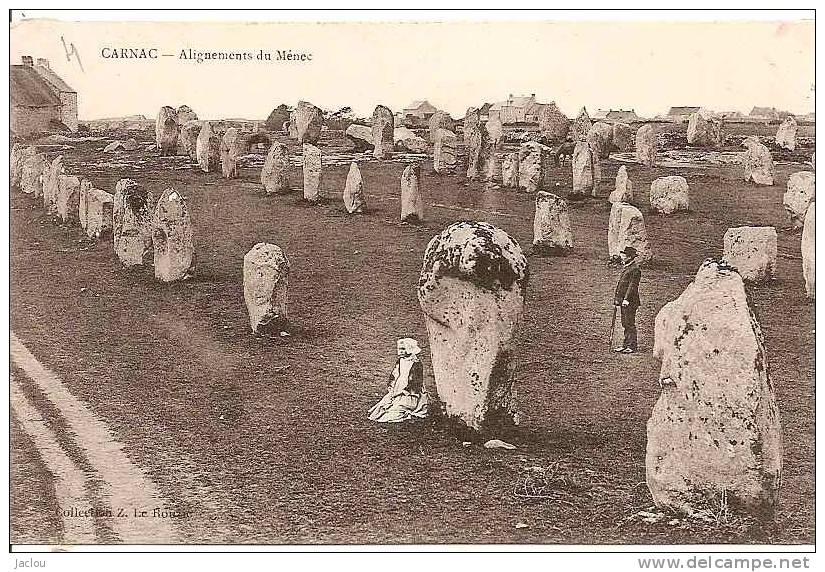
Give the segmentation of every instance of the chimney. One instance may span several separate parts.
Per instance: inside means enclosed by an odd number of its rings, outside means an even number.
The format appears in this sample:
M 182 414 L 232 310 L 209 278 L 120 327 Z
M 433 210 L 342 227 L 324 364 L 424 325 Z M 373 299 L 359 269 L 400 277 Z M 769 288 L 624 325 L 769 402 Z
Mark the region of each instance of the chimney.
M 33 58 L 30 56 L 22 56 L 21 61 L 22 59 L 22 64 L 28 66 L 33 66 Z
M 48 59 L 42 58 L 38 58 L 37 61 L 37 66 L 41 66 L 46 68 L 49 69 L 49 63 Z

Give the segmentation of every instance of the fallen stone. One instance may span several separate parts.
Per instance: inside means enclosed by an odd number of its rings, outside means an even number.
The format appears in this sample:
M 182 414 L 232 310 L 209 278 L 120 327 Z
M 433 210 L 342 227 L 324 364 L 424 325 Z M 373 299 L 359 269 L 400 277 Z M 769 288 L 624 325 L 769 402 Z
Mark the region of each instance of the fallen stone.
M 721 508 L 761 517 L 772 517 L 781 482 L 782 448 L 780 420 L 767 363 L 761 330 L 752 310 L 740 275 L 722 264 L 708 259 L 700 268 L 694 280 L 677 299 L 664 306 L 655 319 L 654 356 L 661 360 L 660 383 L 662 391 L 647 425 L 646 473 L 648 486 L 657 507 L 690 515 L 705 513 L 717 514 Z
M 499 449 L 514 450 L 518 448 L 516 446 L 498 439 L 492 439 L 484 442 L 484 448 L 491 449 Z M 523 528 L 528 526 L 522 523 L 517 523 L 515 528 Z
M 539 191 L 536 196 L 535 209 L 533 251 L 541 255 L 560 256 L 568 253 L 573 249 L 572 236 L 567 202 L 563 198 L 544 191 Z
M 408 165 L 403 172 L 401 178 L 401 222 L 417 223 L 424 220 L 424 203 L 421 195 L 420 186 L 420 165 L 417 163 L 412 165 Z
M 353 214 L 358 213 L 362 213 L 366 205 L 363 189 L 363 182 L 359 167 L 356 162 L 352 162 L 347 176 L 343 197 L 344 205 L 348 213 Z
M 794 116 L 789 115 L 778 128 L 775 138 L 776 145 L 787 150 L 794 151 L 796 147 L 798 126 Z
M 657 132 L 652 124 L 644 124 L 636 131 L 635 146 L 635 152 L 637 161 L 642 164 L 649 167 L 655 166 L 658 142 Z
M 150 192 L 131 179 L 121 179 L 116 185 L 113 200 L 113 244 L 115 253 L 123 265 L 127 267 L 132 267 L 145 265 L 151 262 L 153 258 L 152 228 L 153 210 L 153 198 Z
M 221 165 L 221 139 L 218 135 L 214 133 L 209 122 L 204 121 L 201 127 L 196 143 L 196 156 L 199 167 L 202 171 L 207 173 L 219 170 Z
M 391 110 L 385 106 L 379 105 L 375 108 L 372 118 L 372 135 L 374 148 L 373 155 L 378 159 L 386 159 L 392 156 L 394 145 L 394 118 Z
M 658 178 L 651 183 L 650 194 L 650 207 L 652 211 L 667 215 L 672 214 L 676 212 L 689 210 L 689 189 L 688 184 L 685 178 L 680 176 L 668 176 Z
M 627 203 L 617 202 L 612 205 L 609 218 L 607 239 L 609 256 L 610 260 L 618 260 L 620 252 L 629 246 L 636 249 L 638 261 L 642 264 L 649 262 L 652 258 L 652 252 L 648 240 L 643 215 L 637 208 Z
M 722 260 L 728 265 L 736 269 L 745 282 L 760 283 L 767 282 L 775 278 L 775 274 L 777 254 L 777 234 L 774 227 L 758 227 L 745 226 L 730 228 L 726 231 L 723 241 L 723 255 Z
M 503 231 L 487 223 L 463 221 L 453 224 L 431 240 L 426 249 L 418 286 L 418 295 L 429 336 L 431 357 L 437 392 L 446 416 L 463 422 L 468 428 L 485 431 L 516 422 L 514 342 L 513 337 L 521 319 L 528 276 L 527 261 L 518 244 Z
M 362 152 L 374 148 L 372 132 L 372 128 L 362 125 L 352 124 L 347 127 L 345 132 L 345 136 L 352 145 L 355 151 Z
M 244 287 L 244 297 L 248 312 L 251 329 L 256 335 L 278 335 L 288 329 L 288 316 L 287 305 L 289 262 L 284 252 L 278 246 L 261 242 L 256 244 L 244 257 L 243 265 Z
M 411 130 L 405 127 L 401 126 L 395 128 L 393 137 L 396 150 L 401 152 L 416 153 L 426 153 L 428 149 L 428 145 L 426 140 L 418 136 Z
M 321 150 L 313 145 L 307 143 L 303 145 L 302 163 L 303 177 L 303 193 L 304 199 L 310 202 L 319 202 L 321 198 L 320 194 L 322 179 L 322 154 Z
M 809 206 L 815 199 L 815 173 L 810 171 L 800 171 L 790 175 L 787 185 L 787 189 L 783 197 L 783 205 L 790 219 L 791 224 L 794 229 L 802 228 Z
M 297 106 L 294 112 L 294 123 L 296 131 L 296 137 L 299 143 L 307 143 L 316 144 L 320 138 L 322 128 L 324 124 L 323 112 L 317 107 L 308 102 L 300 101 Z
M 154 252 L 154 274 L 157 279 L 164 282 L 169 282 L 188 279 L 193 276 L 196 259 L 193 238 L 193 230 L 186 201 L 175 189 L 171 188 L 165 190 L 157 202 L 152 223 L 152 240 Z
M 770 152 L 767 147 L 760 143 L 756 137 L 752 136 L 744 139 L 743 144 L 746 148 L 743 158 L 744 178 L 745 181 L 751 181 L 758 185 L 771 186 L 774 184 L 775 168 Z
M 77 176 L 58 175 L 58 185 L 56 201 L 56 208 L 57 214 L 63 222 L 73 222 L 78 220 L 79 212 L 80 188 L 80 180 Z
M 812 202 L 807 211 L 804 224 L 801 242 L 801 249 L 803 264 L 803 273 L 806 291 L 808 298 L 815 299 L 815 202 Z
M 448 172 L 454 169 L 457 164 L 457 137 L 453 132 L 442 129 L 439 130 L 435 139 L 433 166 L 434 170 L 438 173 Z
M 177 149 L 177 142 L 179 134 L 179 125 L 177 121 L 177 114 L 175 109 L 169 106 L 164 106 L 159 111 L 156 120 L 155 130 L 156 138 L 156 146 L 161 156 L 171 156 L 175 154 Z
M 113 230 L 113 197 L 110 193 L 93 187 L 91 182 L 85 179 L 81 181 L 79 195 L 78 211 L 81 227 L 86 231 L 86 235 L 90 238 L 99 239 Z
M 281 143 L 276 142 L 270 147 L 261 171 L 261 182 L 264 186 L 267 194 L 284 194 L 290 192 L 289 177 L 289 156 L 287 146 Z
M 502 165 L 502 183 L 504 187 L 511 188 L 517 188 L 519 185 L 519 154 L 515 152 L 505 155 Z

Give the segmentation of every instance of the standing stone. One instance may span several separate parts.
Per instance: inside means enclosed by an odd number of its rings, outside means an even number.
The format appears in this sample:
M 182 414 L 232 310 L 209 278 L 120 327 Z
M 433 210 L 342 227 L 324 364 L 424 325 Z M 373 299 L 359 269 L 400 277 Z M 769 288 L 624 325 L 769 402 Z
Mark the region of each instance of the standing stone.
M 803 264 L 803 274 L 807 296 L 811 299 L 815 299 L 815 202 L 812 202 L 807 210 L 804 225 L 801 242 L 801 249 Z
M 787 150 L 794 151 L 796 147 L 798 126 L 794 116 L 789 115 L 778 128 L 775 138 L 776 145 Z
M 488 137 L 489 143 L 492 149 L 500 149 L 502 145 L 504 132 L 503 129 L 503 125 L 499 117 L 494 117 L 489 119 L 484 126 Z
M 440 135 L 439 130 L 446 130 L 452 132 L 453 125 L 453 121 L 447 113 L 439 110 L 434 113 L 430 118 L 428 125 L 429 125 L 429 135 L 431 143 L 436 144 L 439 136 Z
M 546 163 L 547 148 L 543 145 L 535 141 L 531 141 L 520 145 L 518 157 L 518 186 L 526 192 L 536 192 L 541 189 L 543 182 L 543 168 Z
M 248 312 L 251 329 L 255 334 L 271 336 L 280 334 L 288 328 L 287 298 L 288 290 L 289 262 L 283 250 L 275 245 L 261 242 L 256 244 L 243 258 L 244 297 Z
M 48 215 L 53 215 L 57 213 L 57 200 L 59 185 L 59 177 L 65 173 L 65 170 L 62 161 L 62 156 L 57 156 L 48 167 L 48 176 L 43 179 L 43 205 Z
M 196 143 L 196 156 L 199 167 L 202 171 L 207 173 L 217 171 L 221 165 L 221 138 L 213 132 L 211 125 L 208 121 L 204 121 L 200 130 Z
M 583 195 L 594 190 L 595 186 L 594 181 L 594 158 L 589 145 L 583 141 L 578 141 L 575 146 L 572 158 L 572 194 L 577 195 Z
M 411 130 L 403 126 L 394 128 L 393 138 L 395 149 L 402 152 L 417 153 L 425 154 L 428 150 L 428 144 L 426 140 L 418 136 Z
M 577 117 L 574 121 L 572 126 L 573 134 L 573 141 L 587 141 L 587 136 L 592 126 L 592 122 L 585 107 L 582 107 Z
M 608 158 L 613 144 L 613 126 L 604 122 L 597 122 L 589 129 L 586 140 L 593 151 L 598 151 L 598 153 L 593 155 L 594 161 L 602 159 Z
M 31 146 L 27 147 L 23 147 L 15 143 L 10 155 L 10 187 L 22 187 L 21 183 L 23 166 L 27 160 L 33 157 L 37 154 L 36 148 Z
M 635 146 L 636 159 L 639 163 L 646 166 L 651 167 L 655 166 L 656 157 L 658 144 L 656 131 L 653 125 L 649 124 L 644 124 L 636 131 Z
M 794 229 L 798 229 L 802 227 L 810 204 L 815 200 L 815 173 L 810 171 L 800 171 L 790 175 L 787 185 L 787 190 L 784 194 L 783 199 L 783 205 L 790 218 L 791 225 Z
M 628 177 L 626 166 L 622 165 L 619 169 L 616 177 L 615 186 L 615 190 L 609 195 L 608 200 L 611 203 L 623 202 L 626 203 L 632 203 L 634 199 L 632 182 Z
M 420 186 L 420 165 L 416 163 L 406 167 L 401 176 L 401 222 L 417 223 L 424 220 L 424 203 L 421 195 Z
M 176 119 L 177 123 L 181 126 L 190 121 L 197 121 L 198 117 L 196 113 L 187 105 L 184 104 L 177 108 L 176 113 Z
M 707 260 L 701 266 L 694 280 L 678 298 L 664 306 L 655 319 L 654 356 L 661 360 L 660 383 L 662 391 L 647 425 L 646 473 L 648 486 L 657 507 L 686 514 L 706 511 L 717 515 L 720 506 L 762 517 L 771 517 L 775 506 L 781 481 L 782 449 L 780 421 L 760 327 L 751 308 L 741 276 L 721 263 Z
M 705 111 L 699 111 L 691 114 L 689 119 L 687 131 L 687 140 L 688 144 L 706 147 L 718 147 L 721 142 L 721 122 L 711 114 Z
M 58 175 L 58 193 L 56 199 L 56 208 L 57 214 L 63 222 L 70 222 L 78 220 L 80 193 L 80 180 L 77 176 Z
M 44 167 L 47 163 L 44 153 L 35 153 L 24 160 L 21 171 L 21 177 L 20 188 L 23 193 L 33 195 L 34 199 L 42 196 L 43 192 L 42 181 L 42 175 Z
M 627 203 L 617 202 L 612 205 L 609 218 L 607 241 L 610 260 L 615 260 L 619 258 L 619 253 L 629 246 L 636 249 L 639 262 L 644 264 L 652 259 L 652 252 L 648 242 L 644 220 L 641 212 L 635 207 Z
M 100 189 L 93 188 L 92 183 L 84 178 L 80 184 L 78 211 L 81 227 L 86 231 L 86 235 L 90 238 L 99 239 L 113 229 L 113 198 L 111 194 Z
M 322 111 L 314 105 L 308 102 L 300 101 L 294 112 L 294 124 L 296 133 L 296 137 L 299 143 L 307 143 L 316 144 L 320 138 L 321 133 L 324 120 Z
M 484 180 L 493 184 L 502 184 L 502 157 L 498 154 L 492 151 L 492 148 L 489 148 L 487 156 L 484 162 L 485 165 Z
M 457 136 L 452 132 L 441 128 L 436 134 L 434 150 L 433 168 L 438 173 L 448 172 L 455 168 L 457 161 Z
M 537 254 L 557 256 L 567 254 L 572 248 L 572 236 L 567 202 L 563 198 L 544 191 L 539 191 L 536 197 L 535 208 L 533 249 Z
M 519 153 L 514 152 L 505 155 L 502 166 L 502 186 L 509 188 L 517 188 L 519 185 Z
M 745 226 L 730 228 L 726 231 L 723 241 L 723 262 L 736 269 L 745 282 L 763 283 L 774 279 L 777 255 L 777 234 L 774 227 L 756 227 Z
M 179 133 L 179 125 L 177 121 L 177 112 L 173 107 L 165 106 L 159 110 L 156 120 L 155 130 L 156 138 L 156 146 L 161 156 L 173 156 L 176 152 Z
M 746 148 L 743 158 L 744 178 L 745 181 L 752 181 L 758 185 L 771 186 L 774 184 L 775 168 L 770 152 L 766 146 L 760 143 L 758 139 L 754 135 L 744 139 L 743 144 Z
M 303 180 L 303 196 L 305 200 L 315 203 L 319 202 L 321 198 L 320 194 L 322 178 L 322 153 L 320 149 L 306 142 L 303 146 L 302 160 Z
M 480 114 L 480 110 L 474 107 L 470 107 L 465 115 L 462 134 L 463 140 L 465 144 L 469 145 L 470 141 L 470 137 L 469 136 L 476 127 L 481 123 Z M 450 127 L 443 127 L 448 129 Z
M 193 231 L 186 201 L 175 189 L 169 188 L 164 191 L 156 205 L 152 223 L 152 240 L 154 251 L 154 271 L 156 279 L 166 282 L 189 279 L 193 274 L 195 263 L 195 253 L 193 239 Z
M 426 249 L 418 286 L 418 295 L 429 336 L 432 364 L 438 396 L 443 405 L 446 416 L 458 420 L 474 430 L 489 430 L 505 424 L 517 423 L 514 383 L 515 366 L 513 337 L 521 319 L 528 276 L 527 261 L 518 244 L 503 231 L 487 223 L 463 221 L 453 224 L 430 241 Z
M 667 176 L 658 178 L 651 183 L 650 194 L 650 207 L 652 211 L 667 215 L 680 211 L 685 211 L 689 210 L 689 189 L 688 184 L 685 178 L 680 176 Z
M 289 157 L 286 145 L 275 141 L 272 145 L 267 155 L 261 171 L 261 182 L 264 186 L 267 194 L 282 194 L 290 192 L 289 179 Z
M 130 179 L 121 179 L 116 185 L 113 201 L 113 244 L 115 253 L 123 265 L 127 267 L 141 266 L 151 261 L 153 256 L 153 230 L 152 226 L 153 212 L 153 198 L 150 192 Z
M 356 162 L 352 161 L 350 167 L 346 181 L 343 197 L 344 205 L 348 213 L 353 214 L 358 213 L 362 213 L 366 205 L 363 189 L 363 182 L 360 170 Z
M 565 141 L 570 130 L 571 122 L 559 109 L 553 101 L 542 108 L 539 115 L 538 122 L 540 133 L 549 146 L 559 144 Z
M 246 146 L 245 148 L 246 137 L 236 128 L 228 128 L 221 141 L 220 150 L 221 168 L 224 178 L 237 178 L 239 175 L 238 158 L 246 153 Z
M 191 159 L 197 161 L 197 141 L 201 131 L 201 122 L 194 120 L 182 124 L 180 131 L 178 142 L 178 149 L 177 154 L 187 156 Z
M 624 123 L 615 123 L 612 127 L 612 142 L 614 147 L 620 151 L 625 152 L 633 150 L 634 144 L 633 130 L 630 126 Z
M 479 122 L 467 132 L 464 133 L 464 138 L 467 143 L 468 161 L 467 178 L 470 180 L 475 180 L 481 177 L 485 173 L 486 167 L 485 161 L 488 157 L 489 153 L 489 142 L 486 130 L 483 124 Z
M 373 155 L 379 159 L 386 159 L 392 156 L 394 145 L 394 118 L 391 110 L 385 106 L 379 105 L 375 108 L 372 118 L 372 136 L 374 148 Z

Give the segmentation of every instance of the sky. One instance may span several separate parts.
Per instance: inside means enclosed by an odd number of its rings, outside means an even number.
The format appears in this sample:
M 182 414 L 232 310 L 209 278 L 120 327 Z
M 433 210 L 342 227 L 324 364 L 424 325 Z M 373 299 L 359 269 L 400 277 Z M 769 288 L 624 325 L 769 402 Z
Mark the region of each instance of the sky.
M 425 99 L 459 119 L 468 107 L 534 93 L 539 102 L 555 101 L 564 113 L 574 117 L 580 109 L 631 109 L 648 118 L 666 112 L 670 106 L 703 106 L 713 110 L 749 112 L 753 106 L 770 106 L 800 114 L 814 111 L 814 22 L 572 22 L 280 23 L 63 22 L 54 20 L 27 20 L 10 25 L 10 63 L 18 64 L 22 55 L 47 58 L 53 70 L 78 92 L 80 120 L 138 114 L 154 118 L 160 106 L 188 104 L 202 119 L 238 117 L 263 120 L 280 103 L 292 105 L 303 99 L 328 110 L 351 106 L 358 116 L 368 117 L 379 103 L 398 111 L 414 100 Z M 181 58 L 181 51 L 252 53 L 252 61 L 195 61 Z M 156 59 L 128 59 L 103 57 L 123 48 L 158 50 Z M 276 61 L 278 50 L 312 55 L 309 61 Z M 259 51 L 272 53 L 272 61 L 257 60 Z

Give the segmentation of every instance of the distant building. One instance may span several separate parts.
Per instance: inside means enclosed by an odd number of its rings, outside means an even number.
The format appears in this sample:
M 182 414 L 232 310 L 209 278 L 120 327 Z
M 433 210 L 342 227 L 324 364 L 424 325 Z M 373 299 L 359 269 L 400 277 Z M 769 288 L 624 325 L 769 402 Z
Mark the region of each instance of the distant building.
M 611 109 L 607 110 L 602 109 L 598 109 L 591 118 L 595 120 L 598 120 L 610 122 L 632 122 L 637 121 L 640 119 L 633 109 L 629 110 L 624 110 L 620 109 L 616 110 Z
M 403 117 L 413 117 L 424 120 L 428 120 L 437 110 L 437 108 L 425 100 L 415 100 L 401 112 Z
M 22 56 L 22 65 L 10 65 L 11 131 L 18 135 L 27 135 L 32 133 L 67 129 L 73 132 L 78 129 L 77 108 L 77 93 L 50 69 L 48 60 L 39 58 L 35 66 L 31 56 Z
M 667 115 L 670 119 L 682 122 L 688 121 L 692 114 L 700 111 L 701 107 L 683 106 L 676 107 L 671 107 Z
M 772 121 L 784 120 L 789 114 L 788 112 L 778 110 L 773 107 L 758 107 L 754 106 L 749 115 L 751 118 Z
M 489 119 L 498 118 L 502 124 L 524 123 L 528 123 L 528 112 L 535 103 L 536 105 L 535 94 L 529 96 L 514 96 L 511 93 L 506 101 L 498 102 L 494 104 L 490 107 L 489 114 Z M 534 113 L 536 108 L 532 107 Z

